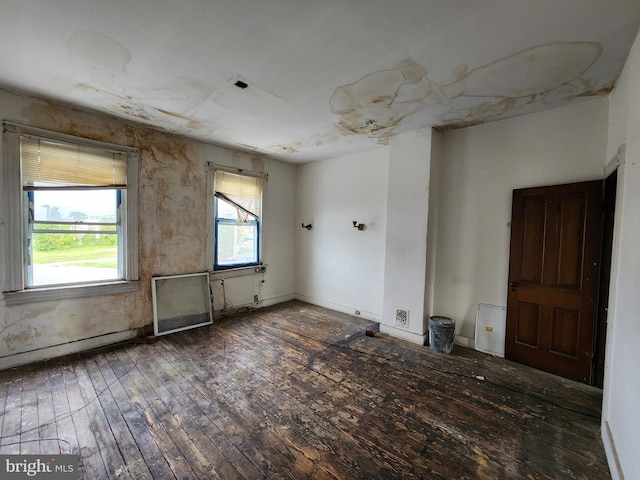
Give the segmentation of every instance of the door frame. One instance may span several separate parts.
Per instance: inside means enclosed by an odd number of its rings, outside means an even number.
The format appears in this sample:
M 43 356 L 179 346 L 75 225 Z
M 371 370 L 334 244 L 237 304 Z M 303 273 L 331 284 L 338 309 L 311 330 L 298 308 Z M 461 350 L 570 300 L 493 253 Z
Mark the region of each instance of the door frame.
M 615 212 L 618 177 L 616 168 L 604 181 L 602 234 L 600 262 L 601 266 L 598 277 L 598 290 L 594 336 L 592 376 L 590 384 L 603 389 L 606 345 L 607 322 L 612 263 L 613 242 L 615 223 Z

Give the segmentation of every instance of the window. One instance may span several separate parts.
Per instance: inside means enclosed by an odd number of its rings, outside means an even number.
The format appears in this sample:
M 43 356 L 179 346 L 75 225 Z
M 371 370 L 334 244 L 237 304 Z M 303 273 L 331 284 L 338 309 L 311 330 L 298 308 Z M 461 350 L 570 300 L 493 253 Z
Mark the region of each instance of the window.
M 42 295 L 42 299 L 76 296 L 80 294 L 115 293 L 132 289 L 121 284 L 137 279 L 137 238 L 135 234 L 135 207 L 137 184 L 137 152 L 131 149 L 16 125 L 5 122 L 3 168 L 7 190 L 3 192 L 8 220 L 7 247 L 8 292 L 21 293 L 32 292 L 31 296 L 5 294 L 8 303 L 38 300 L 38 291 L 50 287 L 56 287 L 56 294 Z M 78 291 L 78 287 L 99 286 L 90 293 Z M 103 286 L 120 283 L 119 287 L 108 289 Z M 66 291 L 64 287 L 75 288 Z
M 241 173 L 234 173 L 224 170 L 216 169 L 214 183 L 215 211 L 214 234 L 214 270 L 220 270 L 261 264 L 260 250 L 261 240 L 261 217 L 262 177 Z

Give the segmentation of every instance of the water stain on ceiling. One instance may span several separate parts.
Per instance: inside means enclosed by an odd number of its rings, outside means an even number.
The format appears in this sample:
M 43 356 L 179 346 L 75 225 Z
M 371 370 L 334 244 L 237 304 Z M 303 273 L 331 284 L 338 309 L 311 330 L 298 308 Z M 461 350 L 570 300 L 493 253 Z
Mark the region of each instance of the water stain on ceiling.
M 131 55 L 128 49 L 114 38 L 94 31 L 77 31 L 71 37 L 68 43 L 69 60 L 74 69 L 74 77 L 91 85 L 114 85 L 119 77 L 126 77 L 125 67 L 131 61 Z M 100 55 L 95 54 L 100 51 Z
M 453 126 L 459 121 L 467 125 L 499 117 L 524 104 L 544 100 L 544 95 L 577 79 L 590 68 L 603 52 L 600 44 L 589 42 L 545 44 L 521 51 L 469 71 L 467 65 L 457 67 L 448 80 L 440 83 L 431 80 L 426 69 L 410 58 L 400 62 L 391 69 L 372 73 L 351 84 L 338 87 L 330 99 L 331 111 L 340 117 L 337 124 L 346 134 L 362 134 L 377 138 L 385 138 L 394 134 L 396 129 L 405 118 L 422 110 L 437 119 L 433 124 Z M 457 106 L 456 101 L 462 97 L 473 98 L 471 102 Z M 577 97 L 582 91 L 576 88 L 569 91 Z M 565 99 L 572 99 L 570 92 Z
M 121 0 L 105 2 L 30 0 L 5 0 L 0 21 L 0 41 L 12 47 L 0 51 L 0 88 L 80 107 L 93 109 L 169 132 L 295 162 L 339 156 L 387 142 L 392 135 L 425 127 L 455 128 L 561 106 L 610 93 L 640 27 L 640 3 L 636 0 L 548 0 L 515 3 L 508 0 L 486 0 L 482 2 L 444 2 L 437 7 L 422 0 L 405 0 L 401 8 L 386 0 L 369 0 L 364 6 L 358 2 L 323 2 L 304 6 L 294 0 L 271 1 L 261 9 L 248 8 L 243 0 L 222 0 L 213 5 L 208 0 L 188 0 L 178 8 L 170 2 L 140 0 L 124 9 Z

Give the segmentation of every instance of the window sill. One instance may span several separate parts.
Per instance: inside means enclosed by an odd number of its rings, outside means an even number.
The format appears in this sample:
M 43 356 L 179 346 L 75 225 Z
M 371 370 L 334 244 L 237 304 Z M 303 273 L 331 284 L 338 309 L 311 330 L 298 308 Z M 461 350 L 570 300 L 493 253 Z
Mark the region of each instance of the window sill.
M 258 273 L 262 273 L 266 272 L 267 266 L 266 264 L 260 264 L 262 265 L 257 265 L 242 267 L 219 270 L 213 271 L 210 272 L 210 279 L 215 280 L 250 275 Z
M 135 292 L 139 290 L 139 281 L 120 281 L 110 283 L 79 285 L 59 287 L 50 287 L 29 289 L 13 292 L 4 292 L 4 299 L 7 306 L 11 306 L 35 302 L 87 297 Z

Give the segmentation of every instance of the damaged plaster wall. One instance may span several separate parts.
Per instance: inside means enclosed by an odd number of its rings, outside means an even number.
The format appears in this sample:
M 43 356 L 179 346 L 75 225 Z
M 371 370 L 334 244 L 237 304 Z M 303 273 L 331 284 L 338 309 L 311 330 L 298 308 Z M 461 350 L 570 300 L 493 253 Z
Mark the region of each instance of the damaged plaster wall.
M 443 159 L 439 166 L 439 186 L 435 285 L 434 290 L 433 313 L 456 318 L 456 341 L 474 347 L 476 313 L 478 302 L 506 306 L 512 189 L 602 179 L 606 162 L 607 120 L 607 99 L 598 100 L 463 129 L 443 132 Z
M 114 118 L 0 90 L 0 115 L 2 119 L 53 131 L 138 148 L 139 152 L 139 194 L 138 217 L 140 291 L 132 293 L 40 302 L 9 307 L 0 299 L 0 368 L 84 349 L 131 336 L 136 330 L 152 322 L 151 276 L 207 271 L 207 162 L 265 172 L 271 165 L 270 180 L 276 185 L 265 205 L 265 218 L 272 218 L 274 226 L 267 227 L 270 239 L 262 255 L 270 267 L 246 292 L 244 283 L 235 294 L 251 299 L 257 294 L 266 300 L 271 296 L 275 299 L 286 299 L 293 294 L 293 265 L 286 258 L 294 233 L 294 167 L 271 159 L 265 159 L 168 134 L 150 128 L 128 124 Z M 6 289 L 4 244 L 0 253 L 0 290 Z

